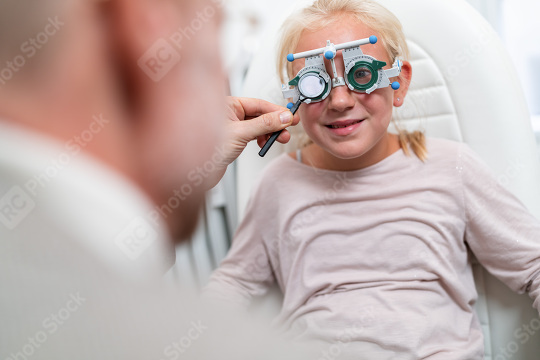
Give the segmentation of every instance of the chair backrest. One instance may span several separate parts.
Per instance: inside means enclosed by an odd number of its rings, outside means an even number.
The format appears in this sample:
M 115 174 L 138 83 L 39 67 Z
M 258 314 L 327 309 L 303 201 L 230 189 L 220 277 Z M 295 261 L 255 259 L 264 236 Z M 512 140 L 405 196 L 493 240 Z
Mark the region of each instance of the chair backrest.
M 401 20 L 410 49 L 414 77 L 404 106 L 396 110 L 395 115 L 403 127 L 410 130 L 422 128 L 428 136 L 447 138 L 469 144 L 493 170 L 500 182 L 516 195 L 536 217 L 540 219 L 540 166 L 530 119 L 522 89 L 511 61 L 496 33 L 483 17 L 464 0 L 379 0 Z M 526 295 L 518 296 L 476 263 L 474 269 L 479 298 L 476 309 L 484 330 L 486 350 L 485 359 L 535 359 L 540 357 L 540 332 L 533 334 L 525 343 L 517 334 L 539 316 Z M 243 96 L 262 98 L 283 105 L 287 102 L 281 97 L 280 84 L 275 72 L 276 30 L 265 40 L 263 49 L 256 55 L 247 77 Z M 262 169 L 286 148 L 277 145 L 264 159 L 258 158 L 256 145 L 251 145 L 238 161 L 238 195 L 240 218 L 250 193 L 253 183 Z M 310 1 L 300 1 L 304 5 Z

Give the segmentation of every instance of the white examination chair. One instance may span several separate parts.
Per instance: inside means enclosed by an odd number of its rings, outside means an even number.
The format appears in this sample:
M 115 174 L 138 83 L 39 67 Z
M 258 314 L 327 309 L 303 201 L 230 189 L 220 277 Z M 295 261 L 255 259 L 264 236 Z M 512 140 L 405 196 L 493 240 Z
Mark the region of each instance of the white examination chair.
M 477 152 L 499 177 L 500 182 L 515 194 L 536 217 L 540 219 L 540 164 L 524 95 L 513 66 L 497 35 L 484 18 L 463 0 L 381 0 L 380 2 L 398 16 L 403 25 L 410 48 L 413 77 L 409 93 L 404 106 L 395 112 L 402 126 L 410 130 L 420 128 L 429 136 L 446 138 L 467 143 Z M 532 319 L 539 319 L 528 295 L 518 295 L 514 293 L 477 263 L 474 270 L 479 299 L 475 307 L 482 324 L 485 337 L 485 359 L 540 360 L 540 330 L 526 340 L 517 334 L 524 331 L 523 325 L 529 325 Z M 286 100 L 282 99 L 279 81 L 275 73 L 275 54 L 276 28 L 272 35 L 267 39 L 254 59 L 247 77 L 243 96 L 262 98 L 285 106 Z M 276 143 L 264 159 L 259 157 L 257 144 L 250 144 L 238 162 L 237 185 L 239 214 L 241 218 L 253 184 L 260 172 L 270 161 L 288 148 Z

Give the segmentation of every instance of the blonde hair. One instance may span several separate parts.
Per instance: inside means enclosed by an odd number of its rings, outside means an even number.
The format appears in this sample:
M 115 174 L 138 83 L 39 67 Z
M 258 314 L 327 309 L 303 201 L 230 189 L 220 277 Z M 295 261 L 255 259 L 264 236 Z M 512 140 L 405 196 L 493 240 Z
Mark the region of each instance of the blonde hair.
M 370 28 L 375 29 L 391 63 L 397 58 L 404 60 L 409 60 L 409 49 L 400 22 L 394 14 L 373 0 L 317 0 L 313 4 L 294 13 L 286 20 L 281 29 L 281 37 L 278 47 L 277 69 L 279 78 L 283 84 L 294 77 L 292 64 L 287 61 L 287 54 L 294 53 L 304 30 L 315 31 L 331 25 L 341 16 L 352 16 Z M 406 155 L 410 155 L 409 147 L 420 160 L 424 161 L 427 157 L 427 152 L 424 133 L 420 131 L 409 132 L 400 128 L 393 117 L 392 121 L 398 133 L 400 145 Z M 307 139 L 299 142 L 300 147 L 308 145 L 312 141 L 304 134 Z M 400 82 L 407 81 L 401 77 Z

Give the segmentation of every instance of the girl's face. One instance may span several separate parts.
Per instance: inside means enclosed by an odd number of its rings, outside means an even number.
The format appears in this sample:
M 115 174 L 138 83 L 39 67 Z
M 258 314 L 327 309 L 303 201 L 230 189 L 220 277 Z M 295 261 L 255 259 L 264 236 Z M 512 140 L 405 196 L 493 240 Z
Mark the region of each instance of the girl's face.
M 399 106 L 397 99 L 401 93 L 401 103 L 404 97 L 403 88 L 397 92 L 388 87 L 376 90 L 370 94 L 353 92 L 346 86 L 340 86 L 332 89 L 329 96 L 323 101 L 316 103 L 302 105 L 299 110 L 301 121 L 306 132 L 316 145 L 322 149 L 325 156 L 344 160 L 358 158 L 370 152 L 381 153 L 376 147 L 387 146 L 386 142 L 390 135 L 387 131 L 392 115 L 393 105 Z M 304 31 L 295 52 L 296 53 L 324 47 L 327 39 L 336 44 L 366 38 L 375 35 L 380 39 L 377 32 L 364 25 L 354 18 L 347 16 L 342 16 L 330 26 L 316 31 Z M 392 64 L 380 40 L 374 45 L 368 44 L 361 47 L 364 53 L 386 63 L 385 69 L 390 69 Z M 342 51 L 338 51 L 335 61 L 338 76 L 344 77 L 344 67 Z M 305 60 L 296 60 L 293 64 L 293 71 L 296 75 L 305 65 Z M 327 72 L 332 77 L 333 72 L 330 61 L 325 59 Z

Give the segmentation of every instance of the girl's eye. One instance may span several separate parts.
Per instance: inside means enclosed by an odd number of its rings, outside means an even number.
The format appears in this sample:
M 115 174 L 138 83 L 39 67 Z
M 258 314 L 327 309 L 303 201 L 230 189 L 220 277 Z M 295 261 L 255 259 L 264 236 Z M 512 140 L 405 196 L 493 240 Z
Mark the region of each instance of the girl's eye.
M 360 84 L 366 84 L 370 82 L 371 78 L 371 73 L 368 69 L 364 68 L 359 68 L 361 69 L 356 70 L 354 74 L 354 77 L 356 81 Z

